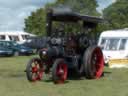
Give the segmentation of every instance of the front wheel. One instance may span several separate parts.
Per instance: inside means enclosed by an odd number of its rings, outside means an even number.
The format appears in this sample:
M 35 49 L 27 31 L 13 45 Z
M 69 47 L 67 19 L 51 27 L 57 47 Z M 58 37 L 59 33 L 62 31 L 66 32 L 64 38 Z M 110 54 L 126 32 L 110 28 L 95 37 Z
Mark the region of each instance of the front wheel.
M 44 69 L 43 71 L 43 66 L 42 61 L 38 58 L 32 58 L 28 63 L 26 67 L 26 75 L 28 80 L 33 82 L 34 81 L 41 80 L 43 75 Z
M 68 72 L 67 63 L 66 65 L 63 59 L 56 59 L 53 65 L 52 70 L 52 78 L 54 83 L 56 84 L 60 83 L 64 83 L 64 82 L 67 78 L 67 70 Z
M 84 54 L 83 61 L 84 67 L 85 77 L 88 79 L 96 79 L 101 77 L 103 73 L 104 64 L 104 60 L 102 52 L 100 48 L 101 47 L 95 46 L 91 46 L 88 48 L 87 49 Z

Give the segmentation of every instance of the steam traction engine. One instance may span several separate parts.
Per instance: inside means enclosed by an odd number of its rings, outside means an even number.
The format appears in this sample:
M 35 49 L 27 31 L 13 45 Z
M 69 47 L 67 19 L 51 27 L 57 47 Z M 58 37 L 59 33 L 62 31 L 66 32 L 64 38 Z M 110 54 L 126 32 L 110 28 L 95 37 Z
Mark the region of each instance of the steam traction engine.
M 54 83 L 64 83 L 64 82 L 67 78 L 67 76 L 70 70 L 72 70 L 76 72 L 78 76 L 84 76 L 88 79 L 95 79 L 100 78 L 103 72 L 104 65 L 104 61 L 102 52 L 100 48 L 92 43 L 90 38 L 87 36 L 87 32 L 81 32 L 77 33 L 69 32 L 70 33 L 64 32 L 66 30 L 59 30 L 55 32 L 52 31 L 53 23 L 53 21 L 60 22 L 71 22 L 76 23 L 80 21 L 82 22 L 83 31 L 84 30 L 95 28 L 96 24 L 102 21 L 102 19 L 95 17 L 79 15 L 79 14 L 71 12 L 57 12 L 54 10 L 49 10 L 47 14 L 47 22 L 46 26 L 47 32 L 47 37 L 44 38 L 45 44 L 43 48 L 39 51 L 39 57 L 41 58 L 33 58 L 29 61 L 27 65 L 26 70 L 27 79 L 30 81 L 34 81 L 41 80 L 43 76 L 44 72 L 46 74 L 52 74 L 52 79 Z

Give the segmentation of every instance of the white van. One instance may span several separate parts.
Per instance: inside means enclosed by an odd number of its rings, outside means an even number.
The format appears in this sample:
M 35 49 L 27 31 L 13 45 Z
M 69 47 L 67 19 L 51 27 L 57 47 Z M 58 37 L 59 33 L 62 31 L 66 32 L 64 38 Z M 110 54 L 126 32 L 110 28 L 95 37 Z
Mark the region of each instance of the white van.
M 34 35 L 26 32 L 20 31 L 3 31 L 5 32 L 0 32 L 0 40 L 4 40 L 8 41 L 12 40 L 18 42 L 16 43 L 22 44 L 26 41 L 28 37 L 32 36 L 36 36 Z
M 106 63 L 110 66 L 109 67 L 113 68 L 114 67 L 128 67 L 128 29 L 121 29 L 119 30 L 114 30 L 106 31 L 102 32 L 99 38 L 99 40 L 98 44 L 102 49 L 104 55 L 105 63 Z

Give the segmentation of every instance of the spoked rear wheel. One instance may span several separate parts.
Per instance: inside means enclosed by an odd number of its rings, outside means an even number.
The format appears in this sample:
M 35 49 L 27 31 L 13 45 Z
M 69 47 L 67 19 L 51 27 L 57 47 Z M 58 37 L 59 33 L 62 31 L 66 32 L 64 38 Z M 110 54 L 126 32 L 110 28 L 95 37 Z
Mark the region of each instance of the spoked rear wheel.
M 101 77 L 103 73 L 104 63 L 103 55 L 101 50 L 100 47 L 94 46 L 92 46 L 88 48 L 85 53 L 83 58 L 84 68 L 85 73 L 85 77 L 89 79 L 96 79 Z
M 57 84 L 64 83 L 64 82 L 67 78 L 67 73 L 68 69 L 67 68 L 67 63 L 66 65 L 63 59 L 56 59 L 53 65 L 52 70 L 52 78 L 54 83 Z
M 38 58 L 32 58 L 28 63 L 26 69 L 26 75 L 28 80 L 32 82 L 39 80 L 41 80 L 43 75 L 44 70 L 43 69 L 43 65 L 40 59 Z

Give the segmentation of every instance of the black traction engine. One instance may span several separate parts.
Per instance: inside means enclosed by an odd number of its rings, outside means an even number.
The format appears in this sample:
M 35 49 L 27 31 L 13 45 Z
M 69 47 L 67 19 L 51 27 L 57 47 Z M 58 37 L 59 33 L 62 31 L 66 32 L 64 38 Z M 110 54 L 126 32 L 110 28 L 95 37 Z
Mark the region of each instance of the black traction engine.
M 100 18 L 89 16 L 80 15 L 80 14 L 72 12 L 58 12 L 53 9 L 49 9 L 47 15 L 47 21 L 46 25 L 47 35 L 44 40 L 45 44 L 39 51 L 39 57 L 33 58 L 29 61 L 27 65 L 26 70 L 27 79 L 30 81 L 34 81 L 41 80 L 43 76 L 44 72 L 46 74 L 51 74 L 53 82 L 56 83 L 64 83 L 64 82 L 67 78 L 69 73 L 71 72 L 73 76 L 74 75 L 78 75 L 78 77 L 84 76 L 85 77 L 88 79 L 96 79 L 101 77 L 103 72 L 104 65 L 104 61 L 103 56 L 101 49 L 92 42 L 91 39 L 88 34 L 89 34 L 88 30 L 95 28 L 98 23 L 102 22 L 102 19 Z M 65 30 L 60 30 L 53 31 L 53 21 L 59 22 L 63 22 L 63 24 L 69 23 L 70 22 L 75 23 L 82 22 L 79 24 L 82 24 L 82 30 L 85 30 L 82 32 L 66 32 Z M 64 25 L 60 27 L 62 27 L 64 28 Z

